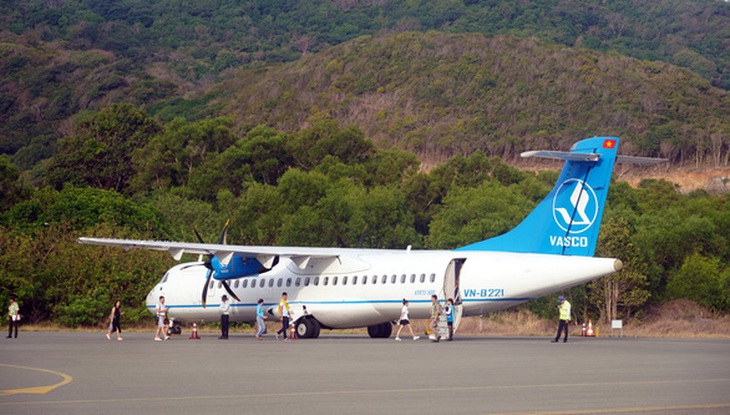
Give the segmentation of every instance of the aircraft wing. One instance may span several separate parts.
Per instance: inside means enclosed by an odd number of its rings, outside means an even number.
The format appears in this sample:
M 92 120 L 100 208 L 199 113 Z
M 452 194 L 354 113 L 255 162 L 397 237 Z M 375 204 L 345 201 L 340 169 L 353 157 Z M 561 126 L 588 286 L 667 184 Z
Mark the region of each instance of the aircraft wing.
M 227 264 L 233 256 L 255 258 L 266 267 L 270 267 L 278 256 L 292 259 L 300 267 L 311 259 L 337 258 L 343 255 L 369 251 L 364 249 L 329 248 L 307 247 L 254 246 L 246 246 L 219 244 L 191 243 L 180 242 L 137 240 L 98 238 L 80 237 L 77 241 L 83 244 L 120 247 L 126 250 L 135 248 L 162 251 L 168 252 L 175 260 L 180 260 L 183 254 L 212 255 L 216 256 L 223 264 Z

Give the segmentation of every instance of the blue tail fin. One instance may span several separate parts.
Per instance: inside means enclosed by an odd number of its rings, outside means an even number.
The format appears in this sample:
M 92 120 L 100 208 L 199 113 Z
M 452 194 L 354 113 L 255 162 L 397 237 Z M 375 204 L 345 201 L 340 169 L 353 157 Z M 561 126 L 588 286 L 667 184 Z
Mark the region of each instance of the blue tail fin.
M 544 157 L 564 160 L 565 164 L 554 188 L 530 214 L 514 229 L 502 235 L 459 248 L 457 250 L 475 250 L 568 255 L 593 256 L 595 250 L 606 199 L 619 141 L 617 137 L 597 137 L 583 140 L 573 145 L 571 152 L 545 151 L 538 151 L 523 153 L 523 157 Z

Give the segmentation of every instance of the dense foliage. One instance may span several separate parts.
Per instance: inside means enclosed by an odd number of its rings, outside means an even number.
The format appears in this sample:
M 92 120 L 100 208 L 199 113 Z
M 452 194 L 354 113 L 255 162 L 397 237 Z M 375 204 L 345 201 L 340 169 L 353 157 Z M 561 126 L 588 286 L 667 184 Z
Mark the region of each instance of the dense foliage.
M 303 54 L 317 52 L 360 36 L 392 32 L 435 30 L 456 33 L 506 34 L 535 37 L 553 43 L 617 52 L 642 59 L 661 60 L 689 68 L 726 90 L 730 83 L 730 55 L 727 49 L 728 5 L 715 1 L 658 0 L 650 2 L 634 0 L 596 1 L 574 0 L 536 0 L 525 2 L 502 0 L 441 0 L 419 1 L 369 0 L 316 0 L 312 1 L 278 0 L 257 1 L 247 0 L 188 1 L 164 0 L 67 0 L 63 1 L 9 0 L 1 8 L 6 28 L 18 35 L 33 30 L 41 40 L 63 40 L 72 49 L 101 49 L 123 57 L 134 57 L 138 63 L 170 58 L 168 52 L 175 51 L 184 59 L 169 63 L 180 76 L 197 78 L 242 64 L 295 60 Z
M 531 39 L 469 35 L 452 35 L 430 32 L 425 34 L 409 33 L 379 37 L 364 37 L 286 65 L 264 74 L 248 72 L 224 82 L 215 90 L 223 112 L 235 118 L 242 132 L 262 122 L 283 130 L 296 130 L 306 126 L 311 113 L 329 113 L 345 125 L 355 124 L 381 146 L 394 146 L 412 151 L 422 159 L 440 161 L 457 154 L 467 155 L 477 150 L 512 161 L 523 151 L 536 148 L 564 148 L 583 137 L 604 134 L 624 137 L 622 152 L 626 154 L 665 157 L 673 163 L 720 167 L 730 165 L 730 124 L 721 120 L 730 119 L 730 94 L 715 88 L 696 75 L 667 64 L 643 62 L 620 56 L 543 44 Z
M 453 157 L 425 173 L 414 154 L 399 150 L 378 150 L 357 127 L 343 127 L 328 117 L 312 119 L 310 127 L 289 133 L 258 126 L 242 137 L 234 133 L 229 120 L 219 118 L 157 123 L 140 108 L 114 105 L 76 124 L 74 136 L 82 137 L 101 124 L 110 138 L 155 126 L 156 134 L 134 146 L 122 147 L 118 156 L 128 160 L 129 187 L 112 188 L 103 182 L 85 181 L 87 168 L 98 162 L 97 154 L 75 140 L 62 141 L 58 159 L 75 159 L 79 168 L 52 161 L 46 186 L 29 189 L 22 186 L 18 175 L 4 182 L 5 208 L 0 216 L 0 303 L 15 292 L 28 321 L 49 320 L 70 326 L 99 324 L 105 319 L 113 301 L 119 298 L 126 306 L 129 323 L 145 318 L 144 295 L 173 262 L 169 256 L 155 252 L 121 250 L 76 244 L 75 239 L 82 236 L 195 240 L 193 228 L 199 229 L 204 239 L 213 241 L 226 219 L 231 219 L 229 242 L 243 244 L 271 244 L 387 248 L 453 248 L 500 233 L 516 225 L 550 189 L 558 175 L 553 171 L 536 174 L 519 171 L 482 152 Z M 730 195 L 717 196 L 699 192 L 684 196 L 666 181 L 647 181 L 635 189 L 620 181 L 612 186 L 599 245 L 600 255 L 620 257 L 626 266 L 621 273 L 569 291 L 576 312 L 596 319 L 639 316 L 649 303 L 679 297 L 687 297 L 716 310 L 730 312 L 730 243 L 726 230 L 730 225 Z M 553 311 L 545 300 L 537 300 L 529 306 L 545 315 Z M 67 177 L 70 184 L 55 189 L 52 177 Z M 13 166 L 4 160 L 4 170 L 13 172 Z
M 262 123 L 289 133 L 304 128 L 308 115 L 325 110 L 346 126 L 354 123 L 379 144 L 398 146 L 439 162 L 456 153 L 469 154 L 473 148 L 488 148 L 488 154 L 516 153 L 530 141 L 547 141 L 558 135 L 574 138 L 598 131 L 637 138 L 636 153 L 665 153 L 674 161 L 727 166 L 727 98 L 718 101 L 718 96 L 730 86 L 729 3 L 715 0 L 515 1 L 501 0 L 441 0 L 419 1 L 371 0 L 240 0 L 192 1 L 165 0 L 7 0 L 0 4 L 0 153 L 12 155 L 12 161 L 28 179 L 40 181 L 59 140 L 71 136 L 74 119 L 118 101 L 146 107 L 166 122 L 180 116 L 192 121 L 220 115 L 231 115 L 241 134 Z M 298 61 L 360 37 L 432 32 L 528 40 L 530 48 L 486 58 L 483 49 L 463 50 L 461 35 L 433 44 L 431 38 L 390 37 L 385 50 L 356 42 L 327 56 L 327 60 L 284 67 L 316 82 L 292 87 L 290 80 L 279 86 L 257 78 L 277 69 L 270 64 Z M 235 106 L 225 98 L 232 85 L 210 90 L 220 80 L 241 78 L 260 84 L 239 101 L 257 100 L 254 104 Z M 693 77 L 673 66 L 633 61 L 620 56 L 670 63 L 693 71 Z M 307 64 L 316 67 L 328 76 L 319 80 L 316 72 L 307 73 Z M 265 99 L 271 86 L 282 93 Z M 500 46 L 507 49 L 520 42 L 512 40 Z M 427 61 L 436 53 L 444 62 Z M 270 118 L 262 116 L 272 108 L 276 114 Z M 636 86 L 651 78 L 646 88 Z M 251 112 L 245 120 L 238 117 L 244 112 Z M 445 48 L 460 51 L 444 55 Z M 373 61 L 369 67 L 356 62 Z

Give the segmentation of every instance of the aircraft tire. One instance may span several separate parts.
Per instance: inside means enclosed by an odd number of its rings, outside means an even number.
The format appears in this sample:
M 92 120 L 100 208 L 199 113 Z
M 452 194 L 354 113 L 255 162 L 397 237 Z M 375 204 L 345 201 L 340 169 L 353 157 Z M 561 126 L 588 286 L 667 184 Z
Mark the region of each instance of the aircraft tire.
M 311 321 L 313 325 L 313 331 L 311 339 L 312 338 L 318 338 L 320 334 L 321 326 L 319 322 L 316 319 L 312 318 Z
M 368 333 L 371 338 L 388 338 L 392 333 L 392 328 L 391 323 L 387 322 L 371 326 L 368 326 Z
M 295 329 L 297 334 L 297 337 L 301 339 L 317 338 L 319 334 L 320 328 L 319 322 L 312 318 L 304 318 L 297 324 Z

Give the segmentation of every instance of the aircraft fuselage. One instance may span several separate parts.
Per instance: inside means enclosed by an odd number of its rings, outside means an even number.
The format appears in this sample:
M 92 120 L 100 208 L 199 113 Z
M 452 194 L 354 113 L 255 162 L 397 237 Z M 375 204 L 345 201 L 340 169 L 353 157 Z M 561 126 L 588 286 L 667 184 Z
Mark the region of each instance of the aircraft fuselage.
M 308 313 L 324 327 L 335 328 L 363 327 L 396 320 L 400 313 L 403 299 L 408 299 L 411 318 L 428 318 L 431 304 L 430 296 L 436 294 L 441 302 L 452 296 L 444 293 L 444 281 L 448 265 L 453 260 L 463 261 L 459 276 L 458 291 L 463 303 L 463 316 L 478 315 L 502 309 L 615 272 L 621 267 L 620 261 L 608 258 L 476 251 L 364 251 L 360 254 L 346 257 L 311 260 L 302 268 L 287 258 L 268 272 L 248 277 L 228 280 L 228 284 L 242 301 L 231 300 L 230 320 L 237 322 L 254 322 L 257 299 L 263 299 L 267 310 L 275 311 L 282 292 L 286 292 L 295 318 Z M 147 306 L 153 313 L 160 294 L 165 296 L 171 319 L 184 322 L 218 321 L 220 297 L 225 293 L 219 281 L 212 280 L 207 293 L 207 308 L 202 306 L 200 292 L 206 276 L 207 268 L 186 263 L 172 268 L 147 296 Z

